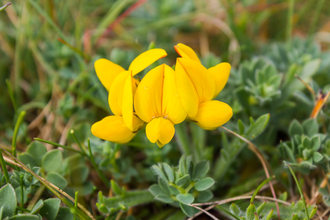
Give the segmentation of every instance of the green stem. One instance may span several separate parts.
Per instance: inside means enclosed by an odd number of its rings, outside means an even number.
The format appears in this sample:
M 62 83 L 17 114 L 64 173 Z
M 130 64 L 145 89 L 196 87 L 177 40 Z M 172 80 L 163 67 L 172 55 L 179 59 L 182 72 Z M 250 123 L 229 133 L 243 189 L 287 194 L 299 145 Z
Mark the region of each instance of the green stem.
M 251 203 L 255 202 L 254 201 L 254 199 L 257 194 L 262 187 L 267 183 L 275 177 L 272 177 L 274 176 L 270 177 L 262 182 L 257 188 L 253 194 L 251 199 L 250 202 Z
M 194 182 L 191 182 L 185 190 L 185 191 L 187 194 L 194 185 Z
M 75 141 L 76 142 L 83 153 L 86 154 L 86 153 L 81 144 L 78 140 L 74 133 L 74 130 L 71 130 L 70 133 L 74 139 Z
M 185 194 L 186 192 L 186 190 L 179 186 L 170 182 L 169 181 L 169 185 L 175 187 L 181 194 Z
M 6 8 L 13 3 L 8 3 L 4 5 L 5 6 L 0 7 L 0 11 L 4 10 Z
M 315 32 L 317 23 L 319 19 L 320 13 L 322 9 L 325 2 L 325 0 L 320 0 L 316 1 L 318 2 L 316 7 L 316 11 L 312 19 L 311 26 L 310 30 L 308 34 L 307 44 L 309 47 L 311 43 L 313 38 L 312 37 Z
M 6 183 L 10 183 L 9 180 L 8 170 L 7 170 L 5 162 L 3 158 L 3 155 L 1 149 L 0 152 L 0 161 L 5 178 L 6 182 Z
M 21 111 L 19 115 L 15 126 L 13 135 L 12 144 L 12 153 L 15 158 L 17 154 L 16 149 L 16 142 L 19 129 L 20 126 L 23 120 L 26 113 L 25 111 Z
M 190 147 L 189 140 L 187 132 L 186 123 L 183 123 L 176 125 L 176 132 L 175 134 L 177 138 L 178 145 L 179 145 L 181 150 L 183 154 L 187 155 L 187 156 L 192 154 Z
M 78 150 L 73 149 L 73 148 L 58 144 L 58 143 L 53 142 L 45 140 L 38 138 L 34 138 L 34 140 L 45 143 L 50 144 L 55 146 L 60 147 L 64 149 L 78 153 L 82 155 L 83 156 L 88 156 L 87 154 Z
M 97 172 L 101 179 L 104 184 L 108 187 L 109 187 L 109 182 L 102 172 L 99 169 L 96 163 L 95 162 L 94 157 L 92 153 L 90 143 L 90 139 L 88 138 L 87 140 L 89 153 L 89 157 L 93 166 Z
M 10 83 L 8 79 L 6 79 L 6 83 L 8 88 L 8 92 L 14 108 L 15 112 L 17 112 L 17 107 L 15 99 L 14 93 L 11 87 Z
M 304 207 L 306 215 L 307 220 L 311 219 L 309 217 L 308 210 L 306 204 L 305 199 L 300 186 L 298 181 L 292 169 L 289 164 L 285 162 L 285 165 L 287 165 L 297 185 L 297 187 L 299 191 L 301 198 L 304 204 Z
M 294 5 L 294 0 L 289 0 L 288 16 L 287 19 L 286 33 L 286 37 L 287 45 L 288 49 L 291 49 L 292 39 L 292 34 L 293 20 L 292 15 L 293 17 Z
M 20 175 L 20 183 L 21 197 L 21 207 L 25 206 L 24 205 L 24 196 L 23 181 L 23 177 L 24 179 L 23 175 Z
M 29 168 L 24 164 L 18 160 L 17 159 L 17 158 L 12 155 L 1 146 L 0 145 L 0 149 L 8 156 L 14 160 L 16 160 L 18 164 L 20 164 L 24 170 L 25 170 L 35 177 L 37 179 L 55 195 L 61 200 L 64 201 L 62 202 L 68 206 L 68 207 L 73 208 L 73 206 L 71 202 L 65 197 L 61 195 L 58 191 L 51 186 L 46 181 L 36 174 Z M 93 219 L 89 214 L 87 210 L 82 210 L 78 209 L 78 215 L 83 219 L 88 219 L 87 215 L 88 216 Z

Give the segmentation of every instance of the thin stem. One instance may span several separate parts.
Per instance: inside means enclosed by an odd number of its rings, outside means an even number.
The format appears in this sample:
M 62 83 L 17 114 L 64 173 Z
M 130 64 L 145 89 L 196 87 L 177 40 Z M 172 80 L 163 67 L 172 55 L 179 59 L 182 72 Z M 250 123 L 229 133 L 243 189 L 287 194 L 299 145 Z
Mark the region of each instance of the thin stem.
M 183 154 L 187 155 L 191 155 L 192 153 L 190 147 L 189 140 L 186 129 L 186 125 L 185 123 L 181 123 L 181 124 L 176 125 L 176 133 L 175 133 L 178 143 Z
M 236 136 L 248 144 L 248 148 L 256 154 L 262 165 L 267 178 L 270 178 L 269 172 L 267 166 L 267 165 L 270 167 L 267 161 L 257 147 L 250 141 L 238 134 L 222 126 L 220 127 L 222 128 L 228 132 Z M 275 192 L 275 191 L 271 182 L 271 180 L 269 183 L 272 194 L 275 200 L 276 199 L 277 199 Z M 278 203 L 277 201 L 275 202 L 276 206 L 278 215 L 278 219 L 280 219 L 280 213 Z
M 285 162 L 285 165 L 287 165 L 295 181 L 300 194 L 302 200 L 304 204 L 304 207 L 306 215 L 307 220 L 311 219 L 309 217 L 308 210 L 307 208 L 305 199 L 300 186 L 298 181 L 292 169 L 289 164 Z
M 12 153 L 15 158 L 17 154 L 16 149 L 16 142 L 19 129 L 20 126 L 23 120 L 26 113 L 25 111 L 21 111 L 19 115 L 15 126 L 13 135 L 12 144 Z
M 15 99 L 14 93 L 11 87 L 10 83 L 8 79 L 6 79 L 7 89 L 8 87 L 8 92 L 14 108 L 15 112 L 17 112 L 17 107 Z
M 108 187 L 109 187 L 109 182 L 102 172 L 99 169 L 96 163 L 95 164 L 95 160 L 91 150 L 90 141 L 90 140 L 88 137 L 87 141 L 89 153 L 89 157 L 93 166 L 97 172 L 103 183 Z
M 320 13 L 322 9 L 325 2 L 325 0 L 319 0 L 316 2 L 318 2 L 316 7 L 316 11 L 312 19 L 311 26 L 308 36 L 307 44 L 309 47 L 312 41 L 312 37 L 315 32 L 317 23 L 319 19 Z
M 9 160 L 7 161 L 25 170 L 35 177 L 37 179 L 46 187 L 60 199 L 65 203 L 68 207 L 73 208 L 71 202 L 75 202 L 73 201 L 75 200 L 62 190 L 53 184 L 49 182 L 40 176 L 36 174 L 29 168 L 15 157 L 12 155 L 7 151 L 0 145 L 0 149 L 9 157 L 13 159 L 15 161 Z M 78 215 L 82 217 L 82 219 L 86 219 L 86 215 L 90 218 L 94 220 L 95 219 L 82 205 L 78 203 L 78 207 L 80 208 Z M 13 162 L 16 161 L 18 162 Z
M 70 133 L 74 139 L 75 141 L 76 142 L 83 153 L 86 154 L 86 153 L 81 144 L 78 140 L 74 133 L 74 130 L 71 130 Z
M 24 205 L 24 196 L 23 181 L 23 177 L 24 179 L 23 175 L 20 175 L 20 183 L 21 197 L 21 207 L 25 206 Z
M 4 10 L 6 8 L 13 3 L 8 3 L 4 5 L 5 6 L 0 7 L 0 11 Z
M 254 201 L 254 199 L 257 194 L 262 187 L 267 183 L 275 177 L 273 176 L 263 181 L 257 188 L 253 194 L 251 199 L 250 202 L 251 203 L 255 202 Z
M 6 167 L 5 161 L 4 161 L 2 152 L 0 149 L 0 161 L 5 178 L 6 182 L 6 183 L 10 183 L 9 178 L 8 171 Z
M 64 149 L 78 153 L 82 155 L 83 156 L 89 156 L 83 152 L 82 152 L 78 150 L 73 149 L 73 148 L 58 144 L 58 143 L 53 142 L 45 140 L 38 138 L 34 138 L 34 140 L 45 143 L 50 144 L 55 146 L 60 147 Z
M 289 0 L 288 16 L 287 19 L 286 33 L 286 37 L 287 45 L 288 49 L 291 49 L 292 39 L 292 35 L 293 19 L 294 4 L 294 0 Z

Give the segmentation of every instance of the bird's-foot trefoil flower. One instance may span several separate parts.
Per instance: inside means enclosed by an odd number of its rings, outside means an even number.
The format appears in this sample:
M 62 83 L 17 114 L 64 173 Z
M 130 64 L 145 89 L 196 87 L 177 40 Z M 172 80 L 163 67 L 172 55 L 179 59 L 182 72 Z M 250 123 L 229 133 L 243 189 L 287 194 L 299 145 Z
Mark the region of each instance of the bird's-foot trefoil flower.
M 195 122 L 204 129 L 213 130 L 227 122 L 232 116 L 232 109 L 228 104 L 215 100 L 211 100 L 219 94 L 224 87 L 229 77 L 231 67 L 229 63 L 224 62 L 208 69 L 203 66 L 195 52 L 189 47 L 183 44 L 178 44 L 175 48 L 181 58 L 177 58 L 175 73 L 175 78 L 177 89 L 181 103 L 189 118 L 191 120 Z
M 147 122 L 146 131 L 147 138 L 153 143 L 157 143 L 158 146 L 161 147 L 170 142 L 174 135 L 175 131 L 174 125 L 182 122 L 186 118 L 186 114 L 182 106 L 178 96 L 175 84 L 175 73 L 173 69 L 165 64 L 163 64 L 149 71 L 141 81 L 136 91 L 134 98 L 134 106 L 137 114 L 143 121 Z
M 91 130 L 93 135 L 102 139 L 117 143 L 127 143 L 134 137 L 138 130 L 142 127 L 144 123 L 134 112 L 133 101 L 134 94 L 139 83 L 139 81 L 132 76 L 137 74 L 157 60 L 167 55 L 163 49 L 152 49 L 141 54 L 132 61 L 128 71 L 106 59 L 100 59 L 95 62 L 95 69 L 98 77 L 109 93 L 108 100 L 110 108 L 114 115 L 106 117 L 92 126 Z

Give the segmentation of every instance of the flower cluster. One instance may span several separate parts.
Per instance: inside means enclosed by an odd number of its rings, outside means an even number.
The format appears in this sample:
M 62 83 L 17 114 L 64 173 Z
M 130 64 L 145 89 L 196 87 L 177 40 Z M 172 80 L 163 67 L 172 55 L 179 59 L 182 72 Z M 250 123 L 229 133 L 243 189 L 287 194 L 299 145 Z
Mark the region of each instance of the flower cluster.
M 166 64 L 162 64 L 154 68 L 147 73 L 141 81 L 133 77 L 156 61 L 166 56 L 166 52 L 162 49 L 151 49 L 141 54 L 133 60 L 131 64 L 127 70 L 116 64 L 106 59 L 100 59 L 95 62 L 95 69 L 98 77 L 109 93 L 108 100 L 110 108 L 114 115 L 108 116 L 92 125 L 91 131 L 93 135 L 102 139 L 117 143 L 127 143 L 136 135 L 137 131 L 141 129 L 146 123 L 146 135 L 149 140 L 161 147 L 170 142 L 175 133 L 174 125 L 182 122 L 186 119 L 193 121 L 202 128 L 208 130 L 213 130 L 227 122 L 232 116 L 232 110 L 230 106 L 222 102 L 213 99 L 218 95 L 225 85 L 228 79 L 231 67 L 229 63 L 223 62 L 211 68 L 207 69 L 203 66 L 195 52 L 189 47 L 183 44 L 179 44 L 174 47 L 180 57 L 176 60 L 175 70 Z

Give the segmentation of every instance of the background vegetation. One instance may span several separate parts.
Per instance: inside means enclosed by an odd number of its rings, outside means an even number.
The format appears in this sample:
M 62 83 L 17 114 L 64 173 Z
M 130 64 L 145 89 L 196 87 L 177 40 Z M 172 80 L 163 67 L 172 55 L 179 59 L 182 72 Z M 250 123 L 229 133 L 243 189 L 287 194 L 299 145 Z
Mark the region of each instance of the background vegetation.
M 190 204 L 211 201 L 220 202 L 196 206 L 205 209 L 212 205 L 217 205 L 207 214 L 199 215 L 196 219 L 278 218 L 276 200 L 281 214 L 281 219 L 329 218 L 330 176 L 329 104 L 330 78 L 330 2 L 323 0 L 277 0 L 207 0 L 129 0 L 93 1 L 81 0 L 61 1 L 17 0 L 0 12 L 0 143 L 6 164 L 0 177 L 0 218 L 21 219 L 87 219 L 91 217 L 99 219 L 182 219 L 200 212 Z M 207 68 L 223 61 L 231 63 L 232 69 L 227 85 L 217 98 L 233 107 L 234 117 L 223 127 L 213 131 L 205 131 L 190 122 L 178 125 L 176 139 L 161 149 L 147 141 L 143 130 L 128 144 L 118 145 L 95 138 L 89 130 L 92 124 L 110 114 L 107 98 L 107 92 L 96 76 L 93 64 L 98 58 L 106 58 L 126 68 L 136 56 L 154 45 L 167 50 L 168 56 L 161 61 L 173 66 L 177 55 L 173 46 L 180 42 L 190 46 L 196 51 Z M 278 199 L 263 204 L 260 199 L 230 199 L 239 196 L 250 196 L 260 188 L 259 196 L 274 197 L 274 191 Z M 286 163 L 290 165 L 297 177 L 297 185 Z M 0 6 L 5 5 L 9 1 L 0 0 Z M 276 176 L 269 180 L 266 172 Z M 258 187 L 266 179 L 272 184 L 264 183 L 262 187 Z M 178 197 L 178 193 L 189 196 Z M 18 160 L 10 157 L 11 152 Z

